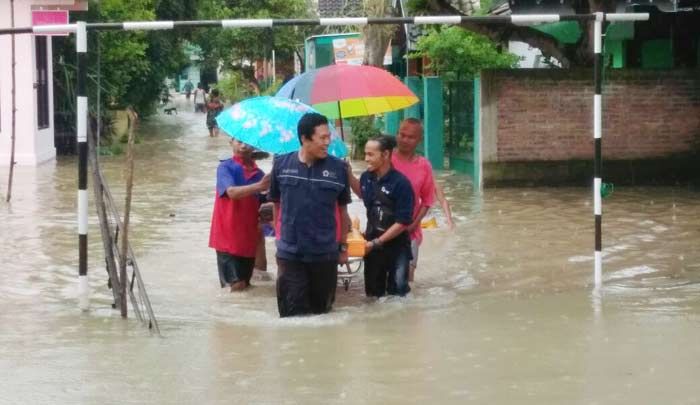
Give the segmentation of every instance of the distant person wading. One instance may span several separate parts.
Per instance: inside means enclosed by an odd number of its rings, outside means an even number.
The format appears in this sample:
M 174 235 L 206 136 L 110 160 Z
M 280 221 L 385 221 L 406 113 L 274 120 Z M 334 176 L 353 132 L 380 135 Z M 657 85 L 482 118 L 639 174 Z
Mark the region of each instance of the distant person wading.
M 216 116 L 223 110 L 224 106 L 220 99 L 220 94 L 217 89 L 213 89 L 211 92 L 209 101 L 206 105 L 206 124 L 209 132 L 209 136 L 212 137 L 218 136 L 219 131 L 218 126 L 216 120 Z
M 193 99 L 194 105 L 194 112 L 205 112 L 206 92 L 203 87 L 201 83 L 198 83 L 197 87 L 194 91 Z
M 185 93 L 187 101 L 188 99 L 189 101 L 194 86 L 190 80 L 188 79 L 186 83 L 184 84 L 183 89 Z

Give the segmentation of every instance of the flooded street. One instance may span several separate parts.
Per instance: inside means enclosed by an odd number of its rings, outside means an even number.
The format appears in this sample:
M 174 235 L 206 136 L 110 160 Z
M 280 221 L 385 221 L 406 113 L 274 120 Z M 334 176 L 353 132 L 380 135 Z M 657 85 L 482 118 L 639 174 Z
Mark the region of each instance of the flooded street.
M 464 403 L 699 404 L 700 342 L 700 191 L 679 187 L 619 188 L 603 202 L 604 287 L 599 295 L 591 292 L 593 261 L 593 210 L 589 188 L 490 189 L 475 195 L 467 178 L 447 173 L 438 173 L 456 217 L 457 229 L 452 233 L 443 228 L 426 231 L 412 294 L 406 299 L 365 300 L 361 277 L 346 291 L 339 287 L 333 312 L 323 316 L 279 320 L 273 281 L 253 281 L 254 289 L 235 295 L 219 290 L 215 252 L 207 247 L 218 158 L 230 154 L 227 137 L 208 138 L 203 114 L 195 115 L 181 102 L 178 115 L 156 117 L 141 126 L 142 141 L 137 147 L 130 238 L 163 336 L 155 337 L 132 317 L 125 322 L 112 309 L 95 210 L 90 189 L 89 275 L 92 292 L 90 312 L 80 313 L 77 303 L 76 157 L 64 157 L 38 168 L 17 168 L 12 204 L 0 203 L 0 404 L 100 404 L 104 403 L 185 404 L 261 403 L 265 404 Z M 112 192 L 123 209 L 123 156 L 101 158 Z M 273 240 L 267 240 L 270 273 L 275 273 Z M 364 209 L 356 197 L 349 211 L 364 218 Z M 0 185 L 5 196 L 7 167 L 0 169 Z M 272 162 L 259 163 L 267 172 Z M 353 164 L 359 174 L 362 163 Z

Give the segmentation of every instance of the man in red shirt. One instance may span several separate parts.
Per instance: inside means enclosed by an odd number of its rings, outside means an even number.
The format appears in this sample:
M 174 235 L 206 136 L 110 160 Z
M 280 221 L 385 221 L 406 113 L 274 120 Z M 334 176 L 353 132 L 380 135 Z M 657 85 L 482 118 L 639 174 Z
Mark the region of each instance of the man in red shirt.
M 413 222 L 405 228 L 410 233 L 413 260 L 410 265 L 409 276 L 409 281 L 413 281 L 418 258 L 418 252 L 422 239 L 421 221 L 434 202 L 435 188 L 431 164 L 427 159 L 416 154 L 416 148 L 423 139 L 423 126 L 420 120 L 413 118 L 408 118 L 401 122 L 396 138 L 397 142 L 396 151 L 391 155 L 393 167 L 409 179 L 414 193 Z
M 269 178 L 256 165 L 252 157 L 253 148 L 232 138 L 233 157 L 220 162 L 217 171 L 216 194 L 210 232 L 209 247 L 216 250 L 220 283 L 222 288 L 229 286 L 232 292 L 243 290 L 249 286 L 254 267 L 258 238 L 258 212 L 260 205 L 259 194 L 269 188 Z

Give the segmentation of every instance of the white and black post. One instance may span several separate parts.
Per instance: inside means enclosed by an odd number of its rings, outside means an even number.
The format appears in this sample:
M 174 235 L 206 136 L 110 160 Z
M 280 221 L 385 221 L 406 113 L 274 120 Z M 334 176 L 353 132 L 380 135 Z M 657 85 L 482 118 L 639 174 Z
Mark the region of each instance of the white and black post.
M 87 135 L 88 115 L 88 101 L 86 84 L 87 72 L 87 32 L 85 22 L 76 22 L 77 82 L 76 88 L 77 106 L 76 122 L 78 157 L 78 227 L 79 249 L 79 283 L 78 292 L 80 309 L 85 311 L 89 309 L 89 287 L 87 275 L 87 261 L 88 257 L 87 246 L 88 210 L 87 177 L 88 155 Z
M 593 130 L 595 154 L 594 161 L 594 173 L 593 196 L 594 205 L 595 237 L 594 264 L 594 284 L 596 289 L 600 288 L 602 281 L 602 197 L 601 193 L 602 179 L 602 75 L 603 68 L 602 49 L 602 27 L 605 17 L 602 12 L 595 13 L 594 30 L 594 104 L 593 108 L 594 124 Z

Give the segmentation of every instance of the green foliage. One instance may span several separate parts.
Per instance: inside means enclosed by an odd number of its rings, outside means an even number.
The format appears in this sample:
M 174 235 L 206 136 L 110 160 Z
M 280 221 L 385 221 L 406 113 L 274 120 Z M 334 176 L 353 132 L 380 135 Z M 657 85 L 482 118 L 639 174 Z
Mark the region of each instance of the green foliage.
M 193 42 L 201 47 L 205 66 L 216 67 L 222 62 L 225 69 L 233 68 L 240 69 L 244 65 L 243 61 L 249 61 L 271 57 L 271 50 L 275 49 L 277 60 L 289 60 L 298 48 L 303 47 L 304 38 L 309 34 L 311 28 L 289 26 L 263 30 L 257 29 L 232 29 L 222 30 L 218 28 L 200 29 L 193 35 Z M 310 17 L 307 0 L 199 0 L 197 8 L 197 19 L 204 19 L 278 18 L 301 18 Z M 248 75 L 253 75 L 249 70 Z
M 270 80 L 270 81 L 262 84 L 260 90 L 260 96 L 274 96 L 277 92 L 283 85 L 282 80 L 278 79 L 274 81 Z
M 429 34 L 420 38 L 417 45 L 418 53 L 412 57 L 427 56 L 430 60 L 430 66 L 436 73 L 449 79 L 456 78 L 468 78 L 472 77 L 482 70 L 492 68 L 506 68 L 515 67 L 519 59 L 513 54 L 499 51 L 495 44 L 485 37 L 453 26 L 441 29 L 432 29 Z
M 491 8 L 493 4 L 493 0 L 480 0 L 480 7 L 476 15 L 488 15 Z
M 277 27 L 273 30 L 245 29 L 184 29 L 141 32 L 107 31 L 89 33 L 88 60 L 88 92 L 91 114 L 95 117 L 98 86 L 100 90 L 102 115 L 105 122 L 108 109 L 133 106 L 142 118 L 153 112 L 165 89 L 164 80 L 175 75 L 190 63 L 183 50 L 186 43 L 198 44 L 203 51 L 203 69 L 216 70 L 223 61 L 225 70 L 235 70 L 246 73 L 248 82 L 254 80 L 252 69 L 246 62 L 269 56 L 274 45 L 278 61 L 290 57 L 298 48 L 303 47 L 303 40 L 311 28 Z M 91 0 L 87 12 L 72 12 L 71 19 L 75 21 L 97 22 L 242 18 L 302 18 L 309 15 L 307 0 Z M 75 114 L 75 95 L 76 69 L 74 36 L 54 39 L 54 57 L 55 109 L 67 117 Z M 240 77 L 222 88 L 228 99 L 234 100 L 254 93 Z M 263 90 L 271 93 L 276 84 L 267 83 Z M 68 125 L 74 127 L 74 120 L 68 120 Z
M 282 87 L 282 80 L 270 81 L 261 81 L 257 90 L 254 82 L 247 79 L 241 71 L 237 70 L 232 70 L 225 73 L 222 79 L 216 84 L 216 88 L 220 91 L 222 100 L 227 102 L 234 103 L 250 97 L 254 97 L 258 95 L 263 96 L 273 96 Z
M 101 92 L 101 110 L 105 115 L 108 108 L 122 108 L 131 105 L 142 117 L 152 113 L 164 89 L 164 79 L 178 72 L 186 62 L 182 49 L 183 40 L 189 36 L 189 32 L 178 30 L 165 32 L 134 32 L 114 31 L 90 32 L 88 40 L 88 94 L 94 115 L 99 81 Z M 71 19 L 90 22 L 125 21 L 167 19 L 190 19 L 195 10 L 194 0 L 90 0 L 88 12 L 75 12 Z M 54 40 L 54 60 L 57 67 L 54 71 L 56 110 L 74 113 L 75 59 L 75 47 L 74 36 Z M 98 58 L 100 76 L 98 81 Z
M 124 150 L 124 149 L 121 143 L 113 143 L 110 145 L 104 146 L 100 146 L 98 150 L 98 153 L 102 156 L 114 156 L 123 154 Z
M 242 73 L 238 71 L 230 71 L 225 74 L 224 78 L 219 81 L 216 86 L 221 93 L 222 99 L 234 103 L 246 98 L 253 96 L 255 92 L 251 86 L 249 81 L 244 78 Z
M 426 11 L 428 7 L 428 0 L 408 0 L 406 4 L 406 6 L 407 10 L 411 13 L 418 13 Z
M 374 125 L 374 116 L 368 116 L 364 117 L 350 118 L 346 120 L 350 125 L 352 129 L 352 139 L 353 159 L 361 159 L 364 155 L 364 148 L 367 141 L 372 137 L 376 135 L 380 135 L 381 131 Z
M 193 34 L 192 42 L 201 49 L 202 63 L 205 69 L 216 69 L 222 66 L 225 73 L 217 85 L 226 101 L 234 102 L 256 95 L 274 95 L 282 82 L 259 81 L 250 62 L 263 59 L 270 59 L 274 48 L 276 60 L 280 63 L 291 60 L 295 52 L 302 48 L 306 36 L 310 35 L 311 27 L 276 27 L 272 29 L 224 29 L 214 28 L 200 29 Z M 309 8 L 306 0 L 198 0 L 196 19 L 209 20 L 255 18 L 300 18 L 309 17 Z

